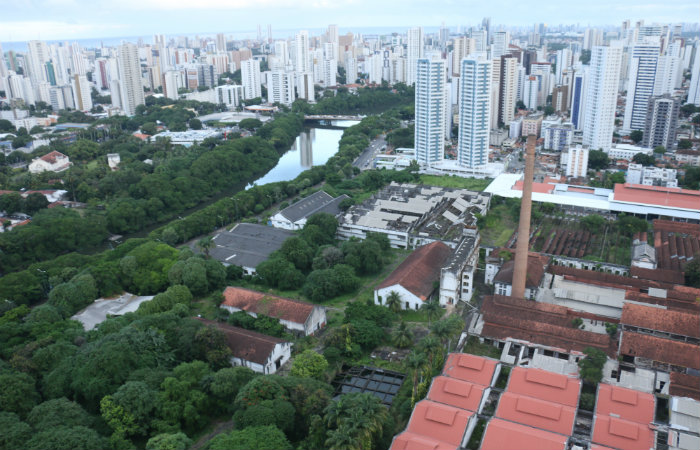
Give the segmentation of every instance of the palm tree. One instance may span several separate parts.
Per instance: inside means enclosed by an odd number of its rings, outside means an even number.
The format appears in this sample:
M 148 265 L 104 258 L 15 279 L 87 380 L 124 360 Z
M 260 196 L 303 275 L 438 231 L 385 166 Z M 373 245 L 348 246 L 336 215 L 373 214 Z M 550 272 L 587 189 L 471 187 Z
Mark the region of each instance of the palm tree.
M 399 293 L 395 291 L 391 291 L 387 297 L 386 302 L 386 306 L 392 311 L 396 313 L 401 310 L 401 305 L 402 301 L 401 297 Z
M 442 308 L 439 303 L 439 300 L 433 298 L 421 304 L 421 310 L 426 312 L 430 326 L 432 319 L 438 318 L 442 313 Z
M 435 362 L 438 358 L 435 357 L 441 356 L 443 351 L 443 347 L 440 341 L 437 337 L 432 335 L 428 335 L 422 339 L 420 343 L 420 347 L 423 353 L 427 355 L 429 363 L 431 370 L 435 367 Z
M 413 379 L 413 387 L 411 401 L 411 407 L 413 407 L 415 403 L 415 397 L 417 388 L 418 380 L 418 375 L 427 362 L 426 358 L 424 354 L 413 351 L 407 357 L 404 362 L 405 362 L 407 368 L 413 371 L 412 381 Z
M 209 254 L 210 250 L 211 249 L 215 247 L 215 244 L 212 238 L 213 237 L 208 236 L 199 240 L 196 244 L 198 248 L 204 252 L 207 258 L 209 258 Z
M 356 435 L 356 431 L 346 424 L 344 422 L 337 430 L 328 430 L 327 436 L 328 437 L 325 442 L 326 447 L 330 450 L 359 450 L 362 448 L 362 444 Z
M 413 341 L 413 333 L 408 327 L 405 322 L 401 321 L 399 325 L 395 331 L 393 337 L 393 341 L 397 348 L 406 348 L 410 346 Z

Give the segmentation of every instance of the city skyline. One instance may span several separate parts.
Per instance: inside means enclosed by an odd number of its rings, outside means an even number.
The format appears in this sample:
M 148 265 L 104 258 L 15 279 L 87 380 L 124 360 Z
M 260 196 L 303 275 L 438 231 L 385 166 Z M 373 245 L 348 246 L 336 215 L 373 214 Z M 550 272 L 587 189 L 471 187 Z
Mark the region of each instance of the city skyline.
M 209 0 L 199 1 L 196 7 L 184 0 L 108 0 L 101 2 L 98 10 L 85 0 L 32 0 L 25 2 L 14 2 L 3 7 L 3 17 L 0 21 L 0 42 L 22 42 L 34 39 L 50 40 L 93 39 L 148 35 L 153 33 L 170 34 L 185 34 L 221 32 L 239 34 L 255 34 L 257 24 L 263 25 L 263 36 L 269 23 L 275 29 L 292 29 L 317 28 L 329 23 L 338 23 L 341 29 L 356 28 L 407 28 L 417 26 L 437 27 L 442 23 L 451 28 L 471 26 L 477 23 L 485 16 L 491 18 L 494 25 L 527 27 L 535 23 L 554 25 L 605 26 L 617 24 L 625 19 L 655 22 L 681 23 L 697 16 L 698 8 L 697 2 L 690 0 L 673 0 L 662 3 L 626 1 L 618 2 L 612 6 L 602 0 L 569 5 L 565 9 L 555 2 L 538 3 L 537 8 L 530 4 L 512 1 L 500 3 L 498 9 L 472 1 L 460 2 L 449 0 L 431 3 L 426 15 L 425 3 L 416 1 L 400 2 L 394 0 L 378 3 L 365 0 L 355 0 L 341 4 L 332 4 L 324 0 L 267 0 L 260 2 L 241 0 L 225 5 Z M 157 15 L 158 22 L 154 25 L 153 14 Z M 243 24 L 246 29 L 235 30 Z M 598 14 L 603 8 L 607 14 Z

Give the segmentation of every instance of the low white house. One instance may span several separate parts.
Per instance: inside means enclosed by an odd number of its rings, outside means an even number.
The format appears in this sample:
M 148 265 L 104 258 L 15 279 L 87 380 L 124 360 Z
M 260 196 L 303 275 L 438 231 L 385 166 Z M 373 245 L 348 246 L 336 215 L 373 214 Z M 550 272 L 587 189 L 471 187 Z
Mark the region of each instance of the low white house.
M 340 213 L 339 204 L 345 199 L 350 197 L 344 194 L 336 198 L 334 198 L 324 191 L 318 191 L 313 194 L 295 203 L 280 211 L 270 218 L 270 222 L 273 227 L 289 230 L 298 230 L 303 228 L 308 218 L 312 215 L 318 213 L 328 213 L 335 216 Z
M 39 173 L 47 171 L 57 172 L 61 172 L 68 169 L 71 164 L 68 156 L 56 151 L 53 151 L 43 156 L 35 159 L 29 164 L 28 169 L 30 173 Z
M 233 366 L 242 366 L 247 367 L 256 372 L 264 374 L 275 374 L 291 357 L 291 348 L 293 344 L 284 340 L 241 328 L 231 326 L 227 324 L 204 319 L 198 318 L 196 319 L 208 326 L 213 326 L 224 334 L 226 343 L 232 353 L 230 360 Z
M 223 291 L 224 300 L 219 307 L 231 312 L 244 311 L 255 318 L 260 314 L 279 319 L 280 323 L 289 330 L 306 336 L 311 335 L 326 326 L 326 311 L 325 307 L 297 300 L 293 300 L 239 287 L 228 287 Z
M 435 285 L 440 279 L 441 268 L 445 266 L 453 250 L 440 240 L 418 248 L 391 273 L 374 291 L 374 303 L 380 305 L 386 305 L 387 298 L 393 291 L 399 293 L 401 300 L 401 309 L 409 309 L 418 310 L 424 302 L 430 299 L 435 290 Z M 442 307 L 446 305 L 441 302 Z

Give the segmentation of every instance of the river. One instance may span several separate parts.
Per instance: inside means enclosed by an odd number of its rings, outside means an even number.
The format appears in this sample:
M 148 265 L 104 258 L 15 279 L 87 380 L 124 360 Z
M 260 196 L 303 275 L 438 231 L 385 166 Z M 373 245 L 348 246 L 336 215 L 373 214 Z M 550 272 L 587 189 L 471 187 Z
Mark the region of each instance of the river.
M 256 185 L 261 185 L 274 182 L 291 180 L 312 166 L 325 164 L 330 157 L 337 153 L 344 129 L 359 123 L 359 121 L 332 121 L 331 126 L 335 128 L 305 127 L 292 146 L 280 159 L 276 166 L 259 179 L 244 188 L 248 189 Z M 231 196 L 240 191 L 244 186 L 240 184 L 224 190 L 197 205 L 182 212 L 179 216 L 184 217 L 204 208 L 224 197 Z M 141 237 L 146 237 L 152 231 L 173 220 L 172 218 L 164 222 L 152 224 L 137 232 L 126 234 L 122 239 Z
M 331 121 L 332 126 L 337 128 L 304 128 L 290 149 L 281 157 L 276 166 L 263 176 L 246 187 L 247 190 L 255 185 L 263 185 L 268 183 L 292 180 L 304 171 L 314 166 L 323 165 L 338 151 L 339 143 L 345 128 L 358 124 L 360 121 Z

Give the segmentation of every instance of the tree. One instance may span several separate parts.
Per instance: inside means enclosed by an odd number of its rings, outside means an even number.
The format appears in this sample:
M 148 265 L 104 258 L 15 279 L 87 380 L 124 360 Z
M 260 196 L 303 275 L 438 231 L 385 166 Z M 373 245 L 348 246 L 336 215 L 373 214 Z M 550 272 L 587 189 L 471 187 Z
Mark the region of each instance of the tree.
M 425 312 L 428 318 L 429 323 L 429 327 L 432 320 L 442 315 L 443 311 L 438 299 L 436 298 L 432 298 L 427 301 L 423 302 L 420 309 Z
M 39 399 L 39 395 L 35 388 L 35 382 L 33 378 L 25 373 L 6 370 L 0 373 L 0 404 L 4 411 L 17 413 L 21 417 L 29 413 L 36 404 Z
M 653 151 L 654 154 L 663 154 L 666 152 L 666 148 L 665 147 L 660 145 L 654 148 Z
M 655 164 L 655 160 L 654 156 L 645 154 L 640 152 L 634 155 L 632 161 L 635 163 L 640 164 L 644 166 L 652 166 Z
M 386 306 L 393 312 L 398 313 L 402 308 L 402 302 L 401 295 L 396 291 L 391 291 L 387 297 L 386 302 Z
M 295 268 L 301 271 L 305 271 L 310 268 L 313 259 L 314 251 L 312 247 L 303 239 L 300 237 L 294 236 L 285 240 L 280 249 L 280 252 L 286 260 L 294 264 Z
M 165 433 L 159 434 L 149 439 L 146 445 L 146 450 L 186 450 L 190 445 L 192 441 L 182 431 L 177 433 Z
M 596 170 L 601 170 L 607 168 L 609 164 L 609 159 L 606 153 L 600 150 L 591 150 L 589 153 L 589 168 Z
M 194 130 L 201 130 L 202 128 L 202 123 L 199 119 L 193 118 L 191 119 L 190 119 L 188 123 L 190 128 Z
M 72 427 L 62 426 L 57 426 L 34 434 L 32 438 L 24 444 L 23 448 L 30 450 L 43 450 L 47 449 L 58 450 L 86 450 L 105 449 L 110 447 L 107 441 L 94 430 L 84 426 L 76 426 Z
M 428 335 L 420 341 L 419 346 L 422 352 L 427 355 L 428 361 L 431 368 L 435 367 L 435 362 L 438 361 L 443 354 L 444 348 L 440 341 L 436 336 L 432 335 Z
M 415 403 L 415 399 L 418 382 L 418 376 L 421 371 L 425 365 L 427 361 L 426 356 L 422 353 L 417 352 L 413 350 L 407 357 L 404 361 L 407 368 L 412 371 L 412 382 L 413 386 L 412 389 L 411 404 L 414 405 Z
M 215 373 L 213 379 L 209 388 L 211 392 L 220 402 L 222 412 L 233 413 L 233 403 L 240 389 L 255 377 L 255 373 L 250 369 L 245 367 L 222 368 Z
M 588 230 L 591 234 L 597 234 L 601 232 L 606 223 L 605 219 L 601 216 L 597 214 L 589 214 L 581 219 L 581 223 L 587 231 Z
M 26 442 L 31 437 L 32 433 L 30 426 L 20 420 L 16 413 L 5 412 L 0 412 L 0 430 L 3 430 L 0 434 L 0 449 L 5 450 L 12 450 L 22 448 Z
M 35 430 L 42 430 L 60 426 L 90 426 L 94 419 L 78 404 L 63 397 L 46 401 L 34 407 L 27 417 L 27 421 Z
M 262 122 L 260 120 L 252 118 L 242 119 L 238 124 L 239 128 L 244 129 L 251 131 L 261 127 L 262 126 Z
M 393 335 L 393 341 L 395 346 L 399 348 L 408 348 L 413 342 L 413 334 L 404 321 L 401 321 L 398 326 Z
M 700 254 L 695 254 L 693 260 L 686 265 L 684 270 L 685 274 L 686 284 L 693 287 L 700 288 Z
M 314 351 L 309 349 L 296 356 L 293 361 L 290 374 L 293 376 L 313 378 L 322 380 L 328 367 L 328 363 L 324 356 Z
M 278 428 L 269 424 L 268 426 L 255 426 L 220 434 L 211 439 L 204 447 L 208 450 L 291 450 L 292 448 L 284 433 Z
M 691 141 L 687 139 L 680 139 L 678 143 L 678 149 L 691 149 L 692 147 L 692 141 Z
M 209 258 L 209 253 L 211 249 L 215 247 L 215 244 L 211 236 L 208 236 L 201 239 L 197 242 L 197 247 L 202 251 L 203 251 L 206 257 Z
M 633 130 L 630 134 L 630 139 L 637 144 L 642 141 L 643 137 L 643 131 L 639 130 Z
M 606 354 L 600 350 L 592 347 L 586 347 L 584 350 L 585 358 L 581 358 L 578 363 L 581 377 L 584 381 L 591 383 L 596 384 L 602 379 L 603 374 L 602 370 L 607 358 Z

